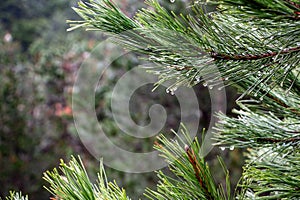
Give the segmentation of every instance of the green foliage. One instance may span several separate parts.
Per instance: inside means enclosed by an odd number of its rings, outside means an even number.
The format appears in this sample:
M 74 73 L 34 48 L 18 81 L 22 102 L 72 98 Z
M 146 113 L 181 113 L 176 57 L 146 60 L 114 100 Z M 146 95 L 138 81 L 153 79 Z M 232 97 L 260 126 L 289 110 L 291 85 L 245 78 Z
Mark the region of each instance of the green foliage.
M 182 125 L 180 128 L 180 133 L 174 133 L 179 140 L 169 141 L 165 136 L 161 135 L 158 140 L 161 144 L 157 143 L 155 147 L 158 151 L 160 151 L 168 164 L 171 172 L 176 176 L 174 177 L 164 174 L 161 170 L 157 173 L 160 180 L 157 187 L 157 191 L 151 190 L 148 189 L 146 195 L 149 199 L 180 199 L 184 200 L 193 199 L 231 199 L 230 183 L 229 180 L 228 172 L 224 167 L 227 178 L 226 183 L 227 190 L 225 191 L 221 185 L 217 186 L 211 173 L 207 163 L 205 162 L 203 157 L 200 157 L 200 151 L 201 147 L 197 139 L 192 140 L 189 136 L 188 130 Z M 223 164 L 222 160 L 219 161 Z M 190 143 L 190 146 L 186 145 Z
M 80 15 L 85 21 L 76 21 L 73 23 L 78 23 L 80 26 L 75 26 L 68 31 L 84 26 L 88 28 L 97 28 L 107 32 L 119 33 L 123 31 L 130 30 L 137 27 L 137 24 L 120 11 L 120 9 L 114 4 L 110 1 L 106 0 L 101 3 L 93 2 L 79 2 L 80 10 L 74 7 L 73 9 L 78 13 L 80 13 Z M 91 19 L 91 15 L 95 17 L 94 19 Z
M 79 154 L 84 159 L 91 176 L 96 176 L 97 163 L 89 154 L 80 142 L 70 113 L 58 112 L 64 108 L 71 108 L 71 91 L 76 72 L 89 51 L 97 45 L 97 41 L 103 39 L 102 35 L 80 32 L 66 33 L 67 24 L 64 19 L 76 17 L 74 12 L 69 8 L 69 2 L 57 0 L 47 2 L 35 1 L 21 1 L 8 0 L 0 4 L 0 17 L 1 21 L 0 30 L 0 81 L 1 85 L 0 90 L 0 127 L 0 182 L 2 186 L 0 190 L 0 196 L 4 197 L 11 190 L 26 192 L 33 199 L 49 199 L 49 193 L 42 186 L 44 182 L 40 178 L 43 172 L 56 166 L 58 158 L 68 159 L 71 154 Z M 108 73 L 112 74 L 107 84 L 108 90 L 96 92 L 96 109 L 98 118 L 111 138 L 116 144 L 129 150 L 152 151 L 152 139 L 144 141 L 140 139 L 134 140 L 127 135 L 121 133 L 107 112 L 101 113 L 105 110 L 109 110 L 110 95 L 115 81 L 119 78 L 117 74 L 122 74 L 127 69 L 138 64 L 136 56 L 130 55 L 122 58 L 113 63 Z M 154 187 L 155 173 L 139 174 L 124 173 L 108 168 L 106 174 L 118 180 L 121 186 L 125 187 L 128 192 L 133 193 L 132 198 L 137 198 L 142 195 L 145 187 L 150 186 Z M 131 1 L 126 4 L 119 2 L 123 8 L 127 6 L 134 10 L 143 3 L 138 1 Z M 8 32 L 12 37 L 12 41 L 8 42 L 2 39 Z M 167 104 L 172 104 L 169 110 L 173 109 L 172 100 L 167 100 Z M 137 116 L 133 116 L 139 124 L 141 120 Z M 100 51 L 106 53 L 106 48 Z M 15 12 L 14 7 L 20 8 Z M 105 102 L 104 105 L 98 102 Z
M 124 14 L 118 6 L 109 0 L 98 0 L 100 1 L 80 2 L 75 10 L 83 20 L 69 21 L 72 30 L 82 27 L 88 30 L 99 30 L 116 37 L 115 42 L 146 56 L 147 60 L 154 62 L 157 66 L 147 69 L 159 77 L 158 85 L 168 80 L 173 81 L 168 90 L 174 91 L 178 86 L 193 86 L 200 83 L 210 88 L 221 87 L 220 83 L 235 86 L 243 95 L 236 101 L 240 108 L 235 110 L 237 118 L 228 117 L 223 114 L 218 114 L 220 121 L 215 130 L 216 145 L 222 148 L 233 148 L 238 147 L 247 149 L 247 160 L 241 180 L 237 187 L 237 194 L 232 197 L 229 185 L 228 173 L 226 169 L 226 191 L 216 184 L 206 163 L 199 155 L 200 144 L 187 137 L 187 131 L 183 129 L 184 137 L 171 143 L 161 135 L 157 148 L 170 164 L 170 170 L 175 178 L 158 171 L 159 183 L 156 191 L 148 189 L 145 195 L 151 199 L 300 199 L 299 155 L 300 77 L 300 61 L 299 57 L 300 47 L 300 2 L 295 0 L 251 0 L 196 1 L 188 14 L 178 14 L 167 10 L 156 0 L 146 0 L 148 8 L 140 9 L 132 19 Z M 56 169 L 45 174 L 45 179 L 52 185 L 47 189 L 60 199 L 128 199 L 125 192 L 114 183 L 108 182 L 101 163 L 98 184 L 92 184 L 89 179 L 81 161 L 73 158 L 69 164 L 61 163 L 62 176 Z M 217 10 L 213 12 L 204 12 L 203 5 L 216 6 Z M 192 145 L 183 147 L 185 143 Z M 221 76 L 216 76 L 217 71 Z M 225 168 L 222 160 L 221 165 Z
M 6 196 L 6 200 L 28 200 L 28 196 L 27 195 L 25 196 L 22 195 L 22 192 L 10 192 L 10 194 L 7 198 Z
M 216 138 L 219 142 L 218 145 L 222 145 L 240 147 L 244 148 L 247 147 L 262 147 L 260 146 L 269 147 L 275 147 L 278 145 L 284 145 L 292 146 L 299 149 L 299 139 L 300 133 L 294 130 L 299 130 L 299 125 L 295 119 L 290 119 L 282 120 L 272 113 L 267 114 L 261 113 L 257 113 L 249 111 L 240 110 L 235 112 L 240 116 L 237 118 L 230 118 L 225 116 L 221 114 L 219 116 L 221 120 L 218 125 L 216 129 L 220 134 L 216 134 Z
M 7 195 L 9 190 L 22 191 L 29 195 L 32 199 L 48 199 L 49 193 L 42 188 L 43 182 L 40 177 L 45 170 L 50 169 L 57 165 L 58 158 L 68 159 L 71 154 L 79 154 L 84 159 L 91 176 L 96 176 L 97 164 L 79 141 L 70 113 L 58 112 L 64 108 L 71 108 L 71 91 L 76 72 L 89 51 L 97 45 L 97 41 L 104 39 L 101 35 L 79 32 L 66 33 L 67 24 L 64 19 L 76 17 L 74 12 L 69 8 L 69 2 L 57 0 L 47 2 L 35 1 L 21 1 L 8 0 L 0 4 L 0 13 L 1 25 L 0 32 L 0 81 L 1 85 L 0 90 L 0 127 L 0 182 L 1 186 L 0 197 Z M 107 112 L 101 113 L 105 110 L 109 110 L 110 95 L 115 81 L 119 78 L 117 74 L 121 74 L 134 65 L 138 65 L 136 56 L 130 55 L 116 61 L 108 71 L 111 75 L 105 92 L 96 91 L 96 109 L 99 121 L 103 124 L 105 130 L 116 144 L 129 150 L 148 151 L 152 150 L 153 139 L 143 141 L 139 139 L 134 140 L 127 135 L 121 133 Z M 125 187 L 128 192 L 133 193 L 132 198 L 137 198 L 142 195 L 145 187 L 150 186 L 154 187 L 155 173 L 139 174 L 124 173 L 113 169 L 107 169 L 107 175 L 118 180 L 121 186 Z M 129 7 L 133 10 L 143 2 L 131 1 L 120 5 Z M 8 32 L 12 37 L 12 41 L 8 42 L 2 39 Z M 174 109 L 171 100 L 163 100 L 171 105 L 170 110 Z M 133 116 L 139 124 L 142 120 L 137 116 Z M 106 48 L 100 51 L 106 53 Z M 15 12 L 14 7 L 20 8 Z M 104 105 L 98 102 L 105 102 Z M 160 92 L 164 94 L 164 89 Z M 106 56 L 110 56 L 107 52 Z
M 200 145 L 196 138 L 193 142 L 184 126 L 181 126 L 181 130 L 178 134 L 174 132 L 179 139 L 171 142 L 162 134 L 158 139 L 159 143 L 156 144 L 156 149 L 162 153 L 162 155 L 169 164 L 170 171 L 178 178 L 175 178 L 165 174 L 161 171 L 157 172 L 159 178 L 158 191 L 147 189 L 145 196 L 151 199 L 226 199 L 231 199 L 230 194 L 230 185 L 228 177 L 228 171 L 224 168 L 227 175 L 226 185 L 227 189 L 225 192 L 222 186 L 217 186 L 211 174 L 208 166 L 203 159 L 199 157 Z M 103 165 L 103 160 L 100 164 L 100 172 L 98 175 L 98 183 L 92 184 L 80 158 L 76 159 L 73 157 L 68 164 L 61 161 L 60 168 L 60 172 L 56 169 L 44 173 L 44 178 L 50 185 L 47 189 L 58 199 L 112 199 L 116 200 L 125 199 L 130 199 L 126 195 L 125 191 L 117 186 L 116 182 L 108 182 Z M 186 143 L 191 144 L 190 148 Z M 220 161 L 223 166 L 225 165 Z
M 292 19 L 296 19 L 299 17 L 297 13 L 296 12 L 300 10 L 298 4 L 297 6 L 297 1 L 289 0 L 275 0 L 277 1 L 269 0 L 264 0 L 266 1 L 258 0 L 253 0 L 255 1 L 247 0 L 240 0 L 236 1 L 232 0 L 223 0 L 219 1 L 211 1 L 217 4 L 222 5 L 225 9 L 227 8 L 231 8 L 229 12 L 232 14 L 245 15 L 245 14 L 256 17 L 263 18 L 279 19 L 278 20 L 289 18 Z
M 88 176 L 86 171 L 80 158 L 76 159 L 73 156 L 71 160 L 68 165 L 61 160 L 60 169 L 62 173 L 61 176 L 56 168 L 51 172 L 49 171 L 44 174 L 44 179 L 50 183 L 50 187 L 46 189 L 51 192 L 58 199 L 64 199 L 68 200 L 75 199 L 82 200 L 80 199 L 91 200 L 99 199 L 116 200 L 129 200 L 124 190 L 118 187 L 115 182 L 108 182 L 106 176 L 103 165 L 103 163 L 101 160 L 100 167 L 100 171 L 98 175 L 98 184 L 92 184 Z
M 250 150 L 247 156 L 249 159 L 248 164 L 245 168 L 245 171 L 243 175 L 245 179 L 241 182 L 241 187 L 247 188 L 240 194 L 239 199 L 300 199 L 299 185 L 300 177 L 299 178 L 300 155 L 299 150 L 292 151 L 294 147 L 287 143 L 279 145 L 275 148 L 270 148 L 256 149 Z
M 67 94 L 63 92 L 67 90 L 67 81 L 70 75 L 63 71 L 62 63 L 76 63 L 72 60 L 67 60 L 64 56 L 71 53 L 79 57 L 84 50 L 79 50 L 75 49 L 79 44 L 74 45 L 73 49 L 70 48 L 75 37 L 68 37 L 69 40 L 64 39 L 66 23 L 60 18 L 67 18 L 66 13 L 61 12 L 57 13 L 51 10 L 51 15 L 33 10 L 41 4 L 41 2 L 31 7 L 31 16 L 26 9 L 28 5 L 37 1 L 2 1 L 0 15 L 1 19 L 0 32 L 0 63 L 0 124 L 1 128 L 0 133 L 0 183 L 2 186 L 0 189 L 0 198 L 8 194 L 8 191 L 13 190 L 17 191 L 21 190 L 34 199 L 49 199 L 49 194 L 42 188 L 43 182 L 41 178 L 42 174 L 46 169 L 53 168 L 57 163 L 57 157 L 64 158 L 71 154 L 83 152 L 80 147 L 80 143 L 68 132 L 68 126 L 73 121 L 65 116 L 56 116 L 56 103 L 68 104 Z M 12 5 L 25 9 L 20 14 L 23 18 L 18 18 L 18 13 L 9 12 L 9 8 L 13 7 Z M 9 24 L 9 28 L 3 21 L 6 15 L 13 23 Z M 54 1 L 43 5 L 46 6 L 53 3 L 53 9 L 60 10 Z M 7 34 L 13 37 L 9 40 L 3 39 Z M 4 9 L 6 3 L 11 5 Z M 88 154 L 81 153 L 82 157 Z M 28 13 L 23 17 L 25 12 Z M 43 14 L 47 15 L 47 19 Z M 60 41 L 56 40 L 60 37 Z M 60 23 L 55 23 L 59 20 Z
M 44 2 L 37 0 L 25 1 L 11 0 L 7 0 L 2 2 L 0 6 L 0 21 L 4 28 L 6 30 L 10 31 L 16 40 L 20 42 L 23 48 L 23 50 L 27 50 L 32 43 L 34 42 L 36 38 L 40 36 L 44 28 L 48 25 L 47 20 L 54 14 L 52 10 L 61 11 L 69 6 L 61 0 L 56 0 Z
M 147 55 L 149 60 L 161 65 L 151 70 L 160 76 L 159 83 L 169 80 L 175 81 L 173 88 L 183 85 L 193 85 L 201 81 L 203 76 L 209 76 L 219 71 L 226 80 L 230 79 L 230 84 L 245 82 L 252 82 L 251 87 L 247 91 L 263 89 L 263 85 L 272 87 L 276 84 L 287 84 L 287 76 L 298 65 L 297 52 L 299 48 L 295 44 L 299 43 L 299 20 L 292 20 L 287 16 L 280 24 L 276 18 L 272 20 L 259 15 L 255 16 L 245 13 L 236 15 L 231 13 L 239 10 L 234 4 L 222 11 L 205 14 L 198 3 L 194 5 L 191 14 L 177 16 L 163 8 L 156 0 L 148 0 L 147 3 L 152 9 L 141 9 L 133 19 L 120 18 L 118 22 L 114 19 L 119 18 L 121 11 L 109 1 L 91 2 L 86 4 L 81 2 L 75 10 L 85 21 L 70 21 L 72 27 L 70 30 L 80 27 L 112 33 L 123 33 L 118 35 L 120 41 L 116 41 L 126 47 Z M 212 77 L 210 82 L 211 87 L 219 85 L 220 81 L 218 77 Z M 272 8 L 280 11 L 285 8 L 285 5 L 278 4 Z M 92 14 L 99 11 L 103 14 Z M 102 8 L 95 11 L 95 7 Z M 293 12 L 297 12 L 297 8 L 294 8 Z M 289 65 L 285 66 L 288 60 Z
M 192 86 L 201 83 L 209 88 L 220 87 L 220 83 L 234 86 L 243 94 L 237 102 L 241 109 L 234 112 L 239 116 L 235 118 L 227 117 L 223 114 L 219 114 L 220 122 L 215 129 L 215 135 L 216 145 L 229 148 L 240 147 L 249 149 L 248 159 L 242 179 L 239 185 L 240 194 L 236 198 L 245 199 L 299 199 L 299 175 L 297 166 L 299 161 L 299 116 L 300 82 L 299 73 L 300 65 L 299 61 L 300 43 L 299 37 L 300 23 L 300 6 L 299 1 L 291 0 L 279 0 L 273 1 L 257 0 L 253 1 L 245 0 L 233 1 L 229 0 L 219 1 L 199 1 L 195 2 L 190 13 L 185 15 L 179 15 L 168 11 L 160 5 L 157 0 L 147 0 L 148 9 L 142 9 L 131 19 L 118 21 L 118 26 L 114 25 L 115 19 L 121 12 L 117 7 L 108 7 L 108 1 L 104 0 L 97 2 L 92 1 L 84 6 L 81 2 L 76 11 L 85 21 L 70 22 L 74 28 L 83 27 L 95 29 L 113 34 L 118 33 L 116 42 L 125 47 L 146 55 L 148 60 L 158 65 L 149 69 L 160 77 L 157 85 L 168 80 L 174 81 L 169 88 L 172 92 L 180 85 Z M 163 198 L 166 191 L 174 189 L 172 185 L 168 179 L 159 185 L 158 192 L 154 194 Z M 89 11 L 94 5 L 99 7 L 103 6 L 105 18 L 99 19 Z M 208 13 L 203 11 L 203 5 L 212 5 L 217 7 L 217 11 Z M 183 179 L 176 188 L 185 187 Z M 180 192 L 173 191 L 174 195 L 180 196 Z M 183 173 L 176 167 L 174 171 Z M 218 71 L 221 76 L 215 76 Z M 218 198 L 213 191 L 213 197 Z M 206 186 L 210 188 L 210 181 Z M 248 99 L 243 99 L 246 94 Z

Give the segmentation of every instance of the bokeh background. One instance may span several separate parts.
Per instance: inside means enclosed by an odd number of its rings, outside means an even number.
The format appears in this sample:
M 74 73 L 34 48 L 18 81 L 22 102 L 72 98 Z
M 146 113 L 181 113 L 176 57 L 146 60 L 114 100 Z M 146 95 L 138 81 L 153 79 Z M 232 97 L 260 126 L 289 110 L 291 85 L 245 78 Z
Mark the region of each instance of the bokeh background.
M 105 36 L 98 32 L 86 32 L 82 30 L 67 32 L 66 19 L 79 19 L 71 8 L 76 5 L 77 1 L 57 0 L 46 1 L 38 0 L 1 0 L 0 5 L 0 186 L 0 197 L 6 196 L 10 190 L 21 190 L 32 199 L 49 200 L 50 194 L 42 187 L 47 184 L 42 178 L 42 173 L 57 166 L 60 159 L 69 160 L 71 155 L 80 155 L 87 169 L 92 180 L 95 180 L 99 165 L 98 159 L 91 156 L 80 141 L 75 128 L 72 116 L 72 87 L 76 77 L 76 73 L 84 60 L 98 43 L 104 40 Z M 97 89 L 95 105 L 98 119 L 103 125 L 106 132 L 114 143 L 125 149 L 136 152 L 146 152 L 152 150 L 154 139 L 136 139 L 128 136 L 119 130 L 111 117 L 110 99 L 113 88 L 116 82 L 126 71 L 139 64 L 138 55 L 130 54 L 115 61 L 106 72 L 105 83 Z M 170 135 L 170 129 L 177 129 L 180 121 L 180 107 L 175 97 L 165 93 L 165 88 L 158 88 L 154 93 L 150 92 L 153 86 L 147 85 L 138 89 L 132 97 L 131 108 L 132 119 L 138 124 L 145 124 L 149 121 L 147 111 L 151 105 L 158 103 L 166 108 L 168 115 L 167 122 L 162 132 Z M 157 180 L 155 173 L 133 174 L 121 172 L 106 167 L 108 176 L 111 180 L 116 179 L 119 185 L 125 188 L 133 199 L 141 198 L 145 187 L 154 188 Z M 216 148 L 206 157 L 218 182 L 223 182 L 224 176 L 215 156 L 222 155 L 231 173 L 233 185 L 237 182 L 241 172 L 242 156 L 241 150 L 225 151 Z M 202 115 L 199 130 L 208 127 L 210 116 L 210 100 L 207 88 L 200 85 L 193 87 L 198 97 Z M 114 0 L 128 16 L 133 16 L 137 9 L 146 6 L 141 0 Z M 168 9 L 178 13 L 184 13 L 191 2 L 178 0 L 173 3 L 165 0 L 160 2 Z M 228 115 L 232 115 L 231 110 L 235 106 L 234 101 L 237 96 L 236 92 L 231 88 L 226 88 Z M 111 56 L 112 52 L 103 49 L 102 56 Z

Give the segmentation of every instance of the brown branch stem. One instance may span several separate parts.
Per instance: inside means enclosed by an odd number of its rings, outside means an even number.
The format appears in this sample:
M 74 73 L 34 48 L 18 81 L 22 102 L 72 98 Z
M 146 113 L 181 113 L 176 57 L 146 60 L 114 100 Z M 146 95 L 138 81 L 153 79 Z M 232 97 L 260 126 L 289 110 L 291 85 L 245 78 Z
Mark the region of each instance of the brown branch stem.
M 288 109 L 293 113 L 299 115 L 300 115 L 299 111 L 295 110 L 297 109 L 292 108 L 285 103 L 279 99 L 268 93 L 265 95 L 270 98 L 276 102 L 280 105 L 287 109 Z
M 300 46 L 296 46 L 298 47 L 294 47 L 286 48 L 278 52 L 272 52 L 264 53 L 256 55 L 251 54 L 243 55 L 237 54 L 239 55 L 232 55 L 221 53 L 211 52 L 211 57 L 215 59 L 232 60 L 245 60 L 243 61 L 257 60 L 259 59 L 273 57 L 277 55 L 281 55 L 290 53 L 300 51 Z
M 287 3 L 298 9 L 300 9 L 300 5 L 290 0 L 285 0 Z
M 187 146 L 186 145 L 185 150 L 188 156 L 189 160 L 189 161 L 192 165 L 195 173 L 196 178 L 198 181 L 202 189 L 203 188 L 204 189 L 206 196 L 207 194 L 207 199 L 213 200 L 212 196 L 208 190 L 207 186 L 204 184 L 202 179 L 203 178 L 201 177 L 205 178 L 205 174 L 202 169 L 197 160 L 193 150 Z M 200 176 L 202 175 L 202 177 Z
M 284 139 L 268 138 L 258 138 L 257 140 L 258 142 L 271 143 L 280 143 L 295 142 L 300 141 L 300 137 L 295 137 L 293 138 Z

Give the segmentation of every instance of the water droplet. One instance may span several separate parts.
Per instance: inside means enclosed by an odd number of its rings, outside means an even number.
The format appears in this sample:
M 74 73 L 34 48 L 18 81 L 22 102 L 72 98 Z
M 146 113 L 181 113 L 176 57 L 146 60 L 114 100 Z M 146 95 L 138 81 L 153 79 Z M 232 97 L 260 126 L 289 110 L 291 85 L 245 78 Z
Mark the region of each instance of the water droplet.
M 166 92 L 167 93 L 171 92 L 170 91 L 167 87 Z
M 234 38 L 236 39 L 240 39 L 241 36 L 239 35 Z
M 257 74 L 259 77 L 262 75 L 261 71 L 258 71 Z
M 257 97 L 257 93 L 254 93 L 254 97 Z
M 213 89 L 213 86 L 211 85 L 210 84 L 209 89 Z
M 226 81 L 229 80 L 229 77 L 226 77 L 225 79 Z
M 263 101 L 263 97 L 260 97 L 259 100 L 262 101 Z
M 223 152 L 226 148 L 227 147 L 220 147 L 220 148 Z
M 231 145 L 229 149 L 231 150 L 234 150 L 235 147 L 232 145 L 232 147 Z
M 170 93 L 172 95 L 174 95 L 175 94 L 173 90 L 171 90 Z
M 189 147 L 186 143 L 184 148 L 186 152 L 187 151 L 189 150 Z
M 282 143 L 282 146 L 287 147 L 285 146 L 289 146 L 285 143 Z
M 174 0 L 170 0 L 171 3 L 174 3 L 176 1 Z
M 204 87 L 207 87 L 208 84 L 205 82 L 203 84 Z
M 280 86 L 283 87 L 284 82 L 282 82 L 284 81 L 280 82 Z

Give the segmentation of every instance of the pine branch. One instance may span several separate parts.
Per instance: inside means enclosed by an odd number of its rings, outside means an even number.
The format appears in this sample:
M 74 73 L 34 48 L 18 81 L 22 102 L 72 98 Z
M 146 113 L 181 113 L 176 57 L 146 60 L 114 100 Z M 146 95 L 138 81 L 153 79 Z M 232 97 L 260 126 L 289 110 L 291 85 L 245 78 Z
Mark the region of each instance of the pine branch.
M 80 158 L 76 159 L 73 156 L 71 160 L 67 165 L 62 159 L 60 165 L 61 175 L 55 167 L 52 172 L 48 171 L 45 173 L 43 178 L 50 184 L 50 187 L 45 187 L 50 193 L 54 195 L 56 199 L 61 200 L 71 200 L 75 199 L 94 200 L 129 200 L 124 190 L 119 188 L 115 182 L 108 182 L 105 173 L 102 160 L 100 166 L 100 171 L 98 175 L 98 183 L 94 185 L 90 180 Z
M 300 4 L 297 4 L 297 3 L 290 0 L 285 0 L 287 3 L 300 10 Z
M 285 148 L 285 145 L 288 145 L 297 149 L 300 147 L 300 143 L 299 139 L 300 135 L 300 124 L 296 121 L 291 119 L 289 120 L 281 120 L 270 113 L 266 114 L 260 114 L 254 113 L 250 111 L 234 111 L 240 116 L 236 119 L 227 117 L 221 114 L 218 115 L 221 120 L 221 122 L 217 125 L 215 129 L 218 133 L 215 135 L 216 145 L 222 146 L 247 147 L 277 147 L 277 143 L 281 148 Z
M 167 11 L 155 0 L 149 0 L 145 2 L 152 8 L 140 10 L 136 16 L 132 19 L 119 20 L 117 26 L 112 27 L 121 11 L 113 9 L 106 5 L 105 1 L 99 3 L 99 7 L 94 12 L 101 11 L 102 16 L 98 17 L 90 13 L 88 8 L 76 10 L 81 16 L 85 16 L 85 21 L 78 24 L 78 26 L 91 27 L 110 33 L 118 33 L 116 42 L 127 48 L 146 55 L 148 60 L 156 64 L 147 69 L 159 76 L 158 85 L 170 79 L 174 82 L 167 90 L 173 94 L 178 86 L 192 86 L 201 82 L 210 88 L 217 86 L 222 82 L 237 87 L 243 94 L 237 102 L 242 109 L 236 112 L 239 118 L 230 118 L 224 115 L 218 115 L 221 121 L 216 128 L 216 135 L 217 145 L 224 147 L 236 147 L 251 148 L 258 151 L 268 149 L 264 162 L 255 162 L 262 156 L 252 155 L 254 165 L 242 175 L 250 182 L 241 186 L 245 199 L 255 197 L 268 200 L 267 194 L 272 198 L 287 198 L 292 189 L 291 184 L 298 183 L 297 180 L 281 180 L 274 178 L 267 185 L 268 177 L 285 176 L 281 172 L 288 168 L 286 163 L 297 161 L 297 157 L 291 156 L 299 151 L 300 113 L 300 67 L 299 52 L 300 37 L 299 5 L 296 1 L 288 0 L 239 0 L 207 1 L 217 6 L 218 11 L 208 14 L 203 11 L 201 3 L 193 5 L 191 14 L 179 16 Z M 157 146 L 169 163 L 171 169 L 181 181 L 170 178 L 161 172 L 157 173 L 162 182 L 158 185 L 158 191 L 148 191 L 147 197 L 161 199 L 211 199 L 226 198 L 223 192 L 217 190 L 207 167 L 202 158 L 197 157 L 198 142 L 184 150 L 178 143 L 172 144 L 162 137 L 161 141 L 166 147 Z M 271 159 L 273 155 L 279 156 L 281 162 L 275 163 Z M 248 93 L 250 100 L 240 100 Z M 221 77 L 215 77 L 216 72 L 220 72 Z M 262 181 L 263 185 L 261 191 L 258 186 Z M 205 83 L 203 77 L 211 77 Z M 256 173 L 260 173 L 260 177 L 256 178 Z M 189 163 L 188 167 L 183 163 Z M 133 30 L 129 31 L 130 26 Z M 128 31 L 121 34 L 124 30 Z
M 188 156 L 189 160 L 193 167 L 195 174 L 196 177 L 199 183 L 201 188 L 205 191 L 206 197 L 206 199 L 212 200 L 213 199 L 212 196 L 208 190 L 208 189 L 204 183 L 201 177 L 203 177 L 203 179 L 206 179 L 205 175 L 201 168 L 201 167 L 196 158 L 194 151 L 187 146 L 186 145 L 185 150 Z
M 192 199 L 208 199 L 213 200 L 230 199 L 230 187 L 228 171 L 224 169 L 227 179 L 226 178 L 227 188 L 227 192 L 224 192 L 224 190 L 221 186 L 217 187 L 211 174 L 208 166 L 205 162 L 203 158 L 200 157 L 200 151 L 201 147 L 196 137 L 194 141 L 189 137 L 189 134 L 185 127 L 182 125 L 179 133 L 174 133 L 178 139 L 171 142 L 162 135 L 158 139 L 159 143 L 156 143 L 155 148 L 161 152 L 163 156 L 169 164 L 170 169 L 177 178 L 172 178 L 159 171 L 158 174 L 160 181 L 157 187 L 157 191 L 147 189 L 145 195 L 150 199 L 157 199 L 161 200 L 170 199 L 170 200 L 177 199 L 187 200 Z M 220 161 L 224 168 L 224 163 L 220 160 Z M 190 143 L 190 147 L 185 144 Z
M 284 144 L 289 143 L 299 143 L 300 141 L 300 137 L 293 137 L 291 138 L 283 139 L 267 138 L 259 138 L 258 137 L 257 142 L 262 143 L 286 143 Z M 298 132 L 294 131 L 291 133 L 300 133 L 300 131 Z
M 275 199 L 299 199 L 300 195 L 299 185 L 300 185 L 299 167 L 300 162 L 299 157 L 300 156 L 299 151 L 295 151 L 291 153 L 286 153 L 286 151 L 274 151 L 270 149 L 257 149 L 249 152 L 248 156 L 250 160 L 248 164 L 245 169 L 244 177 L 250 177 L 246 180 L 245 178 L 240 184 L 240 187 L 243 188 L 239 197 L 239 199 Z M 255 174 L 255 178 L 248 179 Z
M 298 32 L 300 24 L 296 21 L 294 26 L 287 22 L 277 25 L 271 20 L 251 20 L 251 15 L 239 15 L 239 19 L 231 13 L 222 12 L 207 16 L 199 6 L 195 5 L 193 9 L 193 14 L 184 16 L 178 16 L 165 10 L 156 0 L 149 0 L 145 2 L 153 9 L 144 9 L 139 11 L 133 19 L 129 19 L 113 4 L 104 0 L 98 3 L 92 2 L 87 5 L 82 3 L 74 10 L 86 21 L 79 21 L 75 28 L 82 27 L 94 28 L 109 33 L 119 33 L 116 37 L 115 42 L 135 51 L 149 56 L 148 60 L 158 65 L 146 69 L 159 76 L 158 85 L 169 80 L 175 82 L 167 89 L 173 91 L 180 86 L 192 86 L 201 82 L 205 84 L 203 78 L 211 75 L 219 71 L 224 79 L 230 79 L 231 84 L 239 82 L 253 74 L 267 73 L 262 84 L 272 85 L 276 81 L 284 81 L 287 76 L 298 64 L 297 53 L 300 46 L 293 46 L 299 42 Z M 291 10 L 281 0 L 271 5 L 272 9 Z M 210 87 L 218 86 L 222 78 L 216 77 L 210 80 Z M 286 59 L 292 60 L 291 55 L 294 60 L 293 64 L 286 66 Z M 229 10 L 233 12 L 239 8 L 231 6 Z M 245 90 L 248 94 L 254 86 Z M 266 6 L 267 2 L 259 2 Z M 242 0 L 239 4 L 246 3 Z M 265 28 L 260 28 L 263 23 Z M 229 3 L 225 0 L 224 5 Z M 274 77 L 271 82 L 270 77 Z M 237 62 L 228 62 L 232 60 Z
M 245 13 L 251 16 L 259 19 L 264 18 L 269 18 L 277 20 L 287 19 L 298 20 L 300 15 L 296 12 L 300 10 L 299 9 L 298 4 L 290 0 L 274 0 L 276 1 L 270 0 L 240 0 L 236 1 L 232 0 L 225 0 L 221 1 L 216 1 L 208 2 L 210 1 L 207 2 L 212 3 L 215 5 L 225 5 L 224 10 L 228 9 L 228 7 L 233 8 L 231 7 L 235 8 L 235 12 L 231 14 L 243 14 Z
M 230 190 L 229 173 L 221 159 L 220 162 L 226 175 L 226 183 L 227 191 L 225 192 L 222 186 L 217 187 L 211 174 L 208 166 L 204 159 L 200 157 L 200 145 L 196 139 L 192 141 L 186 128 L 182 125 L 179 133 L 175 133 L 178 140 L 170 141 L 162 135 L 158 139 L 155 148 L 158 149 L 169 164 L 170 169 L 177 178 L 171 178 L 160 171 L 158 174 L 160 181 L 157 191 L 147 189 L 145 196 L 151 199 L 159 199 L 163 200 L 170 199 L 170 200 L 177 199 L 187 200 L 194 199 L 208 199 L 213 200 L 230 199 Z M 108 182 L 104 170 L 102 160 L 100 164 L 100 172 L 98 175 L 98 183 L 93 185 L 90 181 L 80 158 L 76 159 L 72 157 L 71 161 L 67 164 L 61 161 L 60 168 L 61 174 L 55 168 L 52 172 L 48 171 L 44 174 L 44 178 L 50 185 L 50 187 L 45 188 L 54 195 L 55 199 L 74 200 L 72 199 L 122 200 L 128 200 L 125 191 L 117 186 L 116 183 Z M 186 143 L 191 144 L 191 146 L 181 147 Z
M 71 31 L 78 28 L 83 27 L 87 28 L 89 30 L 95 30 L 95 28 L 103 31 L 107 33 L 112 33 L 117 34 L 127 30 L 131 30 L 139 26 L 136 22 L 128 17 L 118 8 L 116 4 L 109 0 L 99 0 L 99 2 L 94 1 L 86 2 L 82 1 L 78 3 L 78 8 L 74 7 L 73 10 L 85 21 L 76 21 L 70 20 L 66 21 L 72 26 L 67 31 Z
M 252 54 L 246 55 L 228 55 L 220 53 L 216 53 L 212 52 L 211 54 L 212 58 L 216 59 L 231 60 L 256 60 L 264 58 L 274 57 L 278 55 L 286 54 L 294 52 L 296 52 L 300 51 L 300 46 L 296 46 L 298 47 L 294 47 L 286 48 L 284 49 L 279 52 L 271 52 L 265 53 L 258 55 L 250 55 Z
M 28 200 L 28 196 L 26 195 L 27 196 L 22 195 L 22 192 L 18 192 L 10 191 L 10 193 L 8 197 L 6 197 L 6 200 Z

